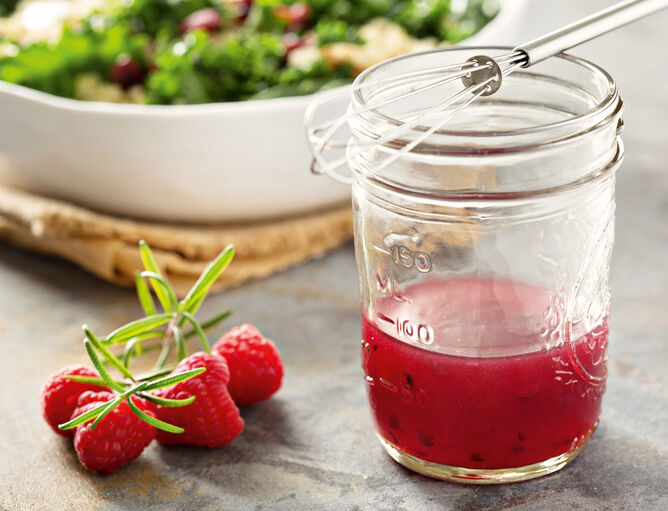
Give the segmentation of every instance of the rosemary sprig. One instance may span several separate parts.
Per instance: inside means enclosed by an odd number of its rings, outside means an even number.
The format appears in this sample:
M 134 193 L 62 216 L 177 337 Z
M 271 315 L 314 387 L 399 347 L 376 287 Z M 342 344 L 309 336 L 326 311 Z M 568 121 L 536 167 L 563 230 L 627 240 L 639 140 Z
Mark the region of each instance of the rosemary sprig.
M 182 428 L 161 421 L 145 413 L 133 403 L 131 398 L 134 394 L 152 401 L 165 401 L 162 406 L 187 406 L 195 400 L 195 395 L 185 399 L 173 400 L 165 400 L 147 393 L 151 391 L 173 385 L 202 374 L 207 369 L 199 368 L 173 375 L 158 377 L 152 380 L 136 383 L 135 379 L 130 375 L 131 382 L 122 382 L 112 379 L 102 363 L 96 351 L 97 350 L 108 360 L 115 358 L 104 347 L 86 327 L 84 327 L 87 337 L 84 341 L 84 345 L 93 364 L 100 374 L 101 379 L 70 375 L 65 378 L 75 381 L 84 381 L 98 385 L 106 385 L 118 393 L 110 400 L 58 426 L 62 430 L 71 429 L 94 419 L 89 429 L 93 430 L 110 412 L 127 399 L 130 408 L 138 417 L 155 427 L 174 433 L 184 432 Z
M 164 367 L 174 347 L 179 361 L 187 355 L 186 340 L 196 335 L 200 340 L 204 351 L 209 352 L 210 346 L 205 331 L 219 323 L 231 315 L 231 310 L 224 311 L 201 323 L 195 318 L 195 314 L 205 299 L 210 288 L 230 263 L 234 255 L 234 247 L 228 246 L 211 262 L 183 299 L 178 303 L 174 290 L 161 273 L 150 247 L 143 240 L 140 244 L 140 254 L 146 270 L 136 274 L 135 282 L 138 299 L 146 316 L 133 321 L 116 329 L 98 340 L 104 345 L 125 344 L 124 350 L 116 356 L 120 359 L 120 366 L 109 356 L 106 360 L 122 372 L 128 368 L 132 359 L 150 351 L 161 350 L 154 367 L 159 370 Z M 151 287 L 163 311 L 159 312 L 151 292 Z M 159 343 L 152 343 L 146 346 L 143 341 L 147 341 L 158 338 Z M 187 324 L 190 328 L 185 330 Z
M 65 377 L 71 380 L 110 388 L 115 393 L 112 399 L 59 426 L 60 429 L 71 429 L 92 420 L 91 429 L 95 428 L 113 409 L 125 401 L 134 414 L 154 427 L 173 433 L 183 433 L 182 428 L 161 421 L 142 411 L 131 398 L 137 396 L 162 406 L 176 407 L 190 405 L 195 399 L 195 395 L 182 399 L 168 399 L 152 395 L 151 391 L 173 385 L 197 376 L 206 370 L 202 368 L 171 375 L 175 366 L 166 366 L 172 348 L 176 348 L 179 361 L 188 355 L 186 340 L 198 336 L 204 350 L 209 354 L 210 344 L 204 332 L 231 315 L 231 310 L 224 311 L 201 323 L 195 318 L 195 314 L 205 299 L 211 287 L 230 263 L 234 255 L 234 247 L 228 246 L 213 260 L 183 299 L 178 302 L 174 290 L 163 276 L 148 244 L 142 241 L 139 245 L 140 254 L 145 270 L 136 274 L 135 281 L 137 295 L 145 316 L 117 328 L 104 337 L 98 337 L 84 324 L 83 329 L 85 334 L 84 347 L 101 378 L 70 375 Z M 135 377 L 129 369 L 131 359 L 159 349 L 159 353 L 153 372 Z M 106 367 L 113 367 L 122 375 L 122 379 L 113 379 Z M 116 356 L 110 348 L 121 344 L 124 350 Z M 144 346 L 144 342 L 158 339 L 158 343 Z M 164 311 L 159 313 L 153 294 Z M 187 323 L 192 328 L 187 331 L 182 330 Z

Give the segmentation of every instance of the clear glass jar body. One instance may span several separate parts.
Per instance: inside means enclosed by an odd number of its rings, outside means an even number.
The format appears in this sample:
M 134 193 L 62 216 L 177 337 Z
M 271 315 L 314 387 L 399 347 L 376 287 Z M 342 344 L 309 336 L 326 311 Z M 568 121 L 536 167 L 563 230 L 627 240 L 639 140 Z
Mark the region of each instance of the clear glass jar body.
M 362 306 L 362 363 L 371 410 L 381 442 L 392 457 L 409 468 L 431 476 L 455 481 L 493 483 L 529 479 L 557 470 L 577 455 L 597 426 L 605 384 L 609 302 L 608 273 L 614 234 L 614 175 L 624 153 L 618 134 L 621 123 L 621 101 L 610 77 L 594 65 L 569 57 L 559 57 L 507 78 L 499 92 L 464 109 L 450 124 L 386 167 L 377 170 L 386 159 L 430 125 L 425 125 L 386 145 L 351 155 L 356 250 Z M 391 80 L 396 73 L 467 60 L 472 54 L 500 54 L 499 48 L 443 50 L 390 61 L 362 74 L 358 80 Z M 352 148 L 396 127 L 404 112 L 394 111 L 364 113 L 351 121 Z M 372 98 L 357 93 L 353 97 L 352 109 L 362 109 Z M 410 111 L 435 102 L 429 94 L 409 105 Z

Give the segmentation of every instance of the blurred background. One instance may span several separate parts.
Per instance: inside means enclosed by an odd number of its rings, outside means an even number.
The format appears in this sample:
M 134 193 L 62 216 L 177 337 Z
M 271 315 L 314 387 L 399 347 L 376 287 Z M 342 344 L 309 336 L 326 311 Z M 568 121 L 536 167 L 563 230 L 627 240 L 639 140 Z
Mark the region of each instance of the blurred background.
M 304 112 L 316 95 L 337 88 L 341 93 L 331 112 L 332 118 L 345 110 L 350 82 L 366 68 L 385 59 L 406 53 L 460 43 L 489 44 L 519 29 L 526 1 L 514 0 L 177 0 L 4 0 L 4 18 L 0 19 L 0 191 L 5 197 L 0 202 L 0 236 L 15 244 L 65 257 L 108 281 L 131 286 L 138 263 L 137 241 L 143 238 L 158 250 L 159 262 L 179 289 L 186 289 L 202 268 L 228 242 L 237 246 L 237 275 L 226 273 L 220 288 L 263 276 L 322 254 L 348 240 L 352 234 L 349 188 L 309 172 L 311 157 L 303 125 Z
M 156 246 L 160 262 L 185 289 L 209 259 L 227 243 L 238 245 L 237 259 L 249 263 L 237 276 L 229 275 L 220 288 L 259 277 L 325 253 L 351 237 L 348 187 L 309 172 L 311 157 L 303 125 L 304 111 L 318 93 L 337 88 L 343 92 L 327 113 L 334 117 L 345 110 L 348 84 L 362 70 L 384 59 L 412 51 L 451 45 L 515 45 L 611 4 L 605 1 L 553 3 L 521 0 L 37 0 L 1 0 L 0 35 L 0 237 L 14 244 L 63 257 L 109 281 L 130 286 L 138 263 L 137 241 L 144 237 Z M 666 108 L 659 81 L 652 87 L 640 77 L 653 75 L 664 24 L 658 19 L 646 20 L 576 49 L 575 54 L 594 59 L 614 76 L 629 107 L 625 114 L 629 158 L 644 158 L 666 135 L 658 115 Z M 640 172 L 651 173 L 651 179 L 663 179 L 651 165 L 637 169 L 627 186 L 638 185 Z

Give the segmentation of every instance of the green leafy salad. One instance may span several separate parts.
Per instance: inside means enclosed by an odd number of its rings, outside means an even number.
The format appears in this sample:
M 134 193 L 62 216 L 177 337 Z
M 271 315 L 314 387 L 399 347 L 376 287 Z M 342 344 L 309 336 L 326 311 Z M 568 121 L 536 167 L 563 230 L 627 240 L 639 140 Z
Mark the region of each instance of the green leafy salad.
M 496 15 L 498 9 L 496 0 L 115 0 L 24 0 L 16 5 L 15 0 L 0 0 L 0 79 L 64 97 L 88 100 L 158 104 L 191 104 L 303 95 L 350 82 L 362 70 L 384 59 L 405 53 L 458 42 L 477 32 Z

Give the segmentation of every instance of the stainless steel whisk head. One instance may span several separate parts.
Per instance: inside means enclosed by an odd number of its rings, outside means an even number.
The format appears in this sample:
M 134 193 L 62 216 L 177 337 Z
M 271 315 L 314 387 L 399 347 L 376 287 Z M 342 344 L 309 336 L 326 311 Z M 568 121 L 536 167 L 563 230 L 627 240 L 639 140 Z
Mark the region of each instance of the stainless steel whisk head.
M 384 144 L 393 140 L 414 128 L 427 117 L 439 113 L 443 113 L 438 122 L 430 128 L 383 162 L 378 170 L 390 164 L 418 145 L 446 124 L 452 117 L 479 97 L 493 95 L 499 88 L 504 78 L 526 62 L 526 55 L 520 52 L 512 52 L 495 59 L 482 55 L 472 57 L 462 64 L 455 64 L 402 74 L 398 76 L 390 82 L 365 82 L 352 84 L 352 92 L 372 90 L 378 95 L 390 95 L 378 101 L 372 101 L 363 107 L 331 121 L 315 126 L 311 125 L 314 113 L 321 103 L 328 100 L 327 96 L 323 96 L 311 104 L 306 114 L 307 133 L 310 141 L 313 145 L 313 157 L 310 170 L 316 174 L 327 174 L 342 182 L 350 181 L 334 171 L 346 164 L 348 158 L 353 158 L 373 146 Z M 346 156 L 327 163 L 323 153 L 328 149 L 346 147 L 349 141 L 334 140 L 335 134 L 346 125 L 351 118 L 445 85 L 460 79 L 465 88 L 415 115 L 403 120 L 400 127 L 366 144 L 357 144 Z
M 326 174 L 343 183 L 351 183 L 352 179 L 335 171 L 344 166 L 349 160 L 372 148 L 389 143 L 413 129 L 428 117 L 438 115 L 437 120 L 426 130 L 386 158 L 374 170 L 379 171 L 413 149 L 446 125 L 455 115 L 479 98 L 492 95 L 498 91 L 506 77 L 521 67 L 529 67 L 547 58 L 655 12 L 668 6 L 668 0 L 626 0 L 554 32 L 517 47 L 509 53 L 494 58 L 484 55 L 473 56 L 462 63 L 436 67 L 400 74 L 389 81 L 356 81 L 352 86 L 352 93 L 372 91 L 374 96 L 368 103 L 354 111 L 349 107 L 346 114 L 330 121 L 316 125 L 314 121 L 316 111 L 332 97 L 325 94 L 314 100 L 307 109 L 305 116 L 307 135 L 313 154 L 310 170 L 316 174 Z M 353 118 L 404 100 L 424 92 L 458 81 L 462 82 L 464 88 L 414 115 L 402 120 L 398 127 L 365 143 L 334 139 L 335 135 Z M 348 148 L 347 156 L 329 161 L 324 157 L 327 150 Z M 345 94 L 350 95 L 350 89 L 345 89 Z M 332 94 L 341 94 L 340 90 Z

